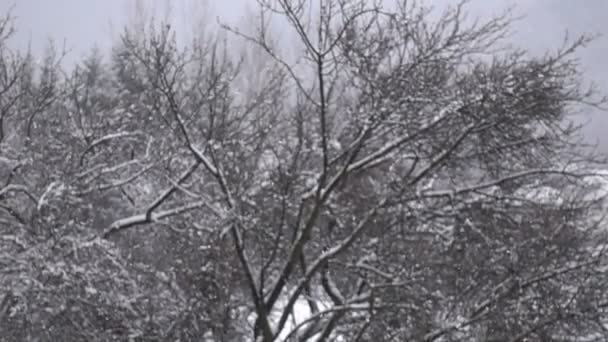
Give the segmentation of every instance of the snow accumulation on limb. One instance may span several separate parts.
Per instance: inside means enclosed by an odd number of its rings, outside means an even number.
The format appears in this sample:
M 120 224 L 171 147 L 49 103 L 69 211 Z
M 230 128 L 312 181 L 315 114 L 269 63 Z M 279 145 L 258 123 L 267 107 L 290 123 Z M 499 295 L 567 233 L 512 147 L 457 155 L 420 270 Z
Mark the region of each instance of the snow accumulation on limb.
M 75 177 L 82 178 L 95 172 L 101 170 L 93 176 L 99 177 L 105 174 L 112 173 L 117 171 L 121 169 L 133 165 L 142 164 L 146 165 L 142 161 L 150 156 L 151 146 L 154 139 L 152 138 L 148 140 L 145 153 L 143 156 L 123 162 L 114 166 L 106 166 L 102 163 L 103 164 L 97 164 L 88 169 L 75 174 Z M 138 176 L 144 173 L 153 167 L 155 163 L 150 163 L 146 166 L 142 170 L 137 172 Z M 165 161 L 169 159 L 169 157 L 165 157 L 160 160 Z M 125 183 L 129 181 L 117 181 L 117 183 Z M 129 177 L 128 179 L 134 179 L 138 177 Z M 121 184 L 116 186 L 123 185 Z
M 90 144 L 87 149 L 84 153 L 94 147 L 106 141 L 113 139 L 127 137 L 139 135 L 143 135 L 143 132 L 139 131 L 130 132 L 126 132 L 122 131 L 124 132 L 118 132 L 109 134 L 97 139 Z
M 103 167 L 103 164 L 99 164 L 92 167 L 86 170 L 75 175 L 78 179 L 86 176 L 98 170 L 100 171 L 95 176 L 99 177 L 100 176 L 106 174 L 115 172 L 123 168 L 136 164 L 140 162 L 139 160 L 129 160 L 122 163 L 113 166 L 107 167 Z
M 193 145 L 189 143 L 189 147 L 195 156 L 205 167 L 213 176 L 217 177 L 219 176 L 219 172 L 218 170 L 208 158 L 197 148 Z
M 227 204 L 231 209 L 235 208 L 235 203 L 227 183 L 225 176 L 218 166 L 217 166 L 201 151 L 196 147 L 191 139 L 187 129 L 179 113 L 175 104 L 175 101 L 171 95 L 169 99 L 172 104 L 174 115 L 186 142 L 187 148 L 192 152 L 194 156 L 217 180 L 226 198 Z
M 166 210 L 153 213 L 149 215 L 143 214 L 134 215 L 130 217 L 118 220 L 111 224 L 110 227 L 103 232 L 102 237 L 106 239 L 117 233 L 133 226 L 156 221 L 168 217 L 177 215 L 182 213 L 188 211 L 205 206 L 210 206 L 207 200 L 200 200 L 181 206 Z
M 448 116 L 449 110 L 441 110 L 439 114 L 413 134 L 399 137 L 388 142 L 377 150 L 348 167 L 348 172 L 356 171 L 370 165 L 375 165 L 377 160 L 384 157 L 392 152 L 400 146 L 417 136 L 431 129 Z
M 152 169 L 156 165 L 152 163 L 152 164 L 146 166 L 140 170 L 129 176 L 123 179 L 113 180 L 105 184 L 95 185 L 91 187 L 84 190 L 78 191 L 76 194 L 80 196 L 94 191 L 104 191 L 113 188 L 117 188 L 132 182 L 144 174 Z
M 461 194 L 490 188 L 504 183 L 510 181 L 530 176 L 546 174 L 547 175 L 560 175 L 581 178 L 579 177 L 597 176 L 597 173 L 580 173 L 570 172 L 563 169 L 548 169 L 542 168 L 540 169 L 532 169 L 514 173 L 498 179 L 482 183 L 472 185 L 453 190 L 446 190 L 424 191 L 420 194 L 425 198 L 436 197 L 450 197 Z
M 390 282 L 393 282 L 396 278 L 396 276 L 392 274 L 383 271 L 377 268 L 367 264 L 362 260 L 358 261 L 354 264 L 348 266 L 354 267 L 373 273 L 378 276 Z
M 118 132 L 109 134 L 95 140 L 89 144 L 85 150 L 81 153 L 80 161 L 81 165 L 84 159 L 84 156 L 96 146 L 113 139 L 122 138 L 140 135 L 144 134 L 140 131 L 136 131 L 132 132 Z
M 40 197 L 37 203 L 37 210 L 41 210 L 42 206 L 46 204 L 47 204 L 47 197 L 51 195 L 54 191 L 62 191 L 65 187 L 66 186 L 58 181 L 53 181 L 55 182 L 50 183 L 43 194 Z
M 156 208 L 157 208 L 169 197 L 178 189 L 181 183 L 182 183 L 194 173 L 200 164 L 200 162 L 196 162 L 182 174 L 178 180 L 160 196 L 152 203 L 148 206 L 145 214 L 148 218 Z
M 178 189 L 180 184 L 192 175 L 196 170 L 200 164 L 200 162 L 195 163 L 186 170 L 175 183 L 161 194 L 156 200 L 149 205 L 144 214 L 136 215 L 115 221 L 102 235 L 105 239 L 118 232 L 133 226 L 141 224 L 148 223 L 167 217 L 176 215 L 186 211 L 198 208 L 202 206 L 207 206 L 215 213 L 221 217 L 225 216 L 206 199 L 201 200 L 171 209 L 156 213 L 152 212 L 156 209 L 174 193 Z
M 38 203 L 39 201 L 29 190 L 25 185 L 11 184 L 4 186 L 0 191 L 0 197 L 11 192 L 21 192 L 27 195 L 33 202 Z

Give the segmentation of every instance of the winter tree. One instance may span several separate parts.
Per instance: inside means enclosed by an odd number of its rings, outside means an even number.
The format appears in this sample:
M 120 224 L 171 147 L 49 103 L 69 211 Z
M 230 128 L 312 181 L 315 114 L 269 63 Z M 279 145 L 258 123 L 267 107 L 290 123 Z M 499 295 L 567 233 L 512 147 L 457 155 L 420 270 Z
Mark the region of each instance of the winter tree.
M 13 30 L 10 17 L 0 25 L 0 183 L 0 333 L 10 341 L 447 341 L 568 341 L 606 338 L 608 306 L 603 211 L 605 160 L 581 141 L 573 113 L 605 102 L 583 83 L 574 52 L 590 41 L 589 37 L 567 40 L 557 49 L 539 57 L 508 46 L 504 40 L 512 22 L 509 13 L 484 21 L 468 21 L 464 2 L 438 13 L 410 0 L 386 4 L 354 0 L 259 0 L 255 26 L 248 30 L 222 25 L 222 32 L 180 43 L 170 26 L 153 22 L 125 30 L 112 52 L 94 51 L 71 71 L 60 69 L 61 52 L 51 47 L 39 67 L 31 55 L 12 52 L 4 43 Z M 294 48 L 290 52 L 271 26 L 278 22 Z

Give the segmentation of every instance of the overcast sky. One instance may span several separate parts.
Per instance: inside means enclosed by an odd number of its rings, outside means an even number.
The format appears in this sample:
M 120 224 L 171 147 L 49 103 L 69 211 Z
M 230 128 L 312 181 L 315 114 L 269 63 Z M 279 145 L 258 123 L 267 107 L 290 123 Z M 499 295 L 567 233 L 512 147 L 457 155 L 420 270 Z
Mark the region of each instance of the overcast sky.
M 13 46 L 23 48 L 30 46 L 34 52 L 41 52 L 50 37 L 59 43 L 66 42 L 70 52 L 68 60 L 72 61 L 77 60 L 95 45 L 103 49 L 110 47 L 114 38 L 121 28 L 133 16 L 134 0 L 0 0 L 0 9 L 4 14 L 10 7 L 17 20 L 17 34 L 12 42 Z M 510 5 L 515 5 L 517 14 L 526 15 L 514 25 L 515 33 L 511 39 L 514 43 L 535 53 L 541 53 L 546 50 L 559 46 L 567 29 L 574 35 L 584 33 L 595 33 L 604 35 L 578 54 L 587 79 L 595 81 L 604 93 L 608 93 L 608 25 L 606 20 L 608 11 L 608 0 L 472 0 L 469 6 L 472 16 L 486 17 Z M 206 3 L 213 11 L 212 20 L 216 17 L 228 22 L 240 22 L 246 15 L 245 6 L 255 7 L 255 0 L 172 0 L 172 15 L 180 22 L 191 20 L 205 10 L 201 4 Z M 599 143 L 602 150 L 608 152 L 608 113 L 595 111 L 587 114 L 591 123 L 584 129 L 588 140 Z M 455 1 L 451 0 L 423 0 L 422 2 L 435 5 L 439 8 Z M 142 0 L 147 4 L 154 4 L 162 12 L 165 6 L 165 1 L 155 0 Z M 187 27 L 193 27 L 190 21 Z

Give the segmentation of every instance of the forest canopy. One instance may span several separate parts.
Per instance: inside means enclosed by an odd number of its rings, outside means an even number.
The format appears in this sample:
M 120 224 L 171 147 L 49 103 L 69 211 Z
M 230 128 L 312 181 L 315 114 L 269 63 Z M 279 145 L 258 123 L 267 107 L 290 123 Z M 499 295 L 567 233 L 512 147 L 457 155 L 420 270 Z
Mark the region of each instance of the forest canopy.
M 63 52 L 50 46 L 42 57 L 8 47 L 16 26 L 9 13 L 0 22 L 0 334 L 2 341 L 596 341 L 608 339 L 608 289 L 604 198 L 608 189 L 606 158 L 582 142 L 575 115 L 586 108 L 601 108 L 606 99 L 585 83 L 575 53 L 592 40 L 586 36 L 570 39 L 540 57 L 504 43 L 513 21 L 509 13 L 480 21 L 466 20 L 467 1 L 432 11 L 419 2 L 396 0 L 386 7 L 369 0 L 258 0 L 254 26 L 249 31 L 221 24 L 217 34 L 203 34 L 187 43 L 178 43 L 175 30 L 161 21 L 126 27 L 111 51 L 94 50 L 72 68 L 62 67 Z M 272 21 L 280 21 L 296 46 L 295 52 L 276 42 Z

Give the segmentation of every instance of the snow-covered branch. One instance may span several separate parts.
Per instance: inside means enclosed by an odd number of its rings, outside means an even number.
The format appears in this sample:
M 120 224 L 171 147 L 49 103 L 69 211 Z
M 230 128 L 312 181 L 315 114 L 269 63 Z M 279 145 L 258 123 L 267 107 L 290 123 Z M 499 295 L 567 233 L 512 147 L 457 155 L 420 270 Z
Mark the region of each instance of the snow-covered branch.
M 143 214 L 134 215 L 123 219 L 118 220 L 113 223 L 102 233 L 102 237 L 106 239 L 124 230 L 134 226 L 148 223 L 152 223 L 161 219 L 181 214 L 188 211 L 206 206 L 213 206 L 206 200 L 200 200 L 181 206 L 156 212 L 149 215 Z

